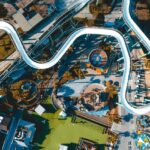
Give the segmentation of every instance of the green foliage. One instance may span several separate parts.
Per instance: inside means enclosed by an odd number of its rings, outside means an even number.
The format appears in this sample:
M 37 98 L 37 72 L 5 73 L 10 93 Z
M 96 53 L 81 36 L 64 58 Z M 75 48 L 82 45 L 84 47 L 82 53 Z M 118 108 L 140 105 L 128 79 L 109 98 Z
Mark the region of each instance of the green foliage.
M 8 11 L 4 6 L 4 4 L 0 3 L 0 18 L 5 18 L 7 16 L 8 12 Z

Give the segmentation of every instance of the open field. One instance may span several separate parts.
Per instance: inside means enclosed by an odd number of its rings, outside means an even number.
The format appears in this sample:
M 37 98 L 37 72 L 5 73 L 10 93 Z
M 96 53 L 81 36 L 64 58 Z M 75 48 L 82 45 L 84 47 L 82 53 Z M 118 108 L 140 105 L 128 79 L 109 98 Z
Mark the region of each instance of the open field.
M 80 137 L 86 138 L 94 141 L 98 143 L 102 148 L 104 144 L 105 144 L 107 140 L 107 136 L 106 134 L 102 134 L 104 128 L 98 125 L 85 121 L 86 120 L 77 119 L 77 123 L 75 124 L 71 123 L 71 117 L 69 117 L 65 120 L 60 120 L 58 119 L 60 110 L 56 111 L 54 111 L 54 109 L 52 105 L 50 104 L 48 109 L 47 112 L 42 115 L 42 117 L 37 117 L 39 116 L 34 115 L 35 119 L 40 123 L 42 123 L 45 119 L 47 120 L 45 124 L 44 122 L 40 131 L 39 130 L 37 136 L 36 134 L 35 142 L 38 146 L 34 149 L 51 150 L 58 150 L 60 144 L 65 144 L 69 145 L 69 149 L 72 150 L 76 147 L 76 145 L 78 142 Z

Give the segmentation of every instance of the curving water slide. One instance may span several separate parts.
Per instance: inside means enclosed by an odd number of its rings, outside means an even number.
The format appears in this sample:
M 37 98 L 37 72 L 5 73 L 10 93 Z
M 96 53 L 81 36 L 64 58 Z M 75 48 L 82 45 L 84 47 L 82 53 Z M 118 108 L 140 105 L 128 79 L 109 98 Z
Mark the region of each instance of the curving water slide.
M 26 52 L 26 51 L 17 33 L 13 27 L 13 26 L 6 22 L 2 21 L 0 21 L 0 29 L 5 30 L 11 37 L 16 47 L 20 53 L 24 61 L 30 66 L 37 69 L 46 69 L 51 67 L 58 63 L 59 60 L 61 59 L 68 49 L 76 39 L 82 35 L 89 34 L 101 35 L 108 36 L 112 36 L 117 39 L 120 44 L 120 46 L 124 59 L 124 67 L 125 67 L 124 71 L 123 76 L 120 93 L 120 96 L 122 103 L 127 110 L 128 111 L 131 113 L 139 115 L 142 115 L 147 113 L 150 112 L 150 105 L 144 107 L 138 108 L 132 107 L 127 101 L 126 96 L 126 92 L 129 78 L 130 70 L 130 58 L 127 46 L 124 39 L 120 33 L 112 29 L 98 28 L 83 28 L 76 31 L 71 35 L 70 36 L 64 44 L 58 51 L 54 57 L 49 61 L 45 63 L 39 63 L 31 59 Z M 124 17 L 128 22 L 129 20 L 128 24 L 131 24 L 133 30 L 142 40 L 147 48 L 150 50 L 150 44 L 148 39 L 140 29 L 134 22 L 131 17 L 128 10 L 126 9 L 129 9 L 130 1 L 131 0 L 124 0 L 124 4 L 123 11 Z M 126 6 L 124 5 L 127 4 Z

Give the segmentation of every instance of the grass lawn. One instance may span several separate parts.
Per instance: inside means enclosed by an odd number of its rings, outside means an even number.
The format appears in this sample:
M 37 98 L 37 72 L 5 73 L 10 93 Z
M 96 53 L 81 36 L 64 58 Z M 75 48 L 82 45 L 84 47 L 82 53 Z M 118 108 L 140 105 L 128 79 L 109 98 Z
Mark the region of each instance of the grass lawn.
M 69 117 L 65 120 L 59 120 L 58 118 L 60 110 L 59 110 L 55 112 L 51 110 L 53 109 L 51 104 L 50 106 L 48 112 L 44 113 L 42 116 L 42 118 L 37 116 L 36 116 L 39 122 L 42 122 L 42 120 L 47 119 L 47 123 L 43 124 L 43 125 L 40 131 L 38 131 L 38 133 L 35 139 L 35 141 L 39 146 L 41 148 L 37 148 L 35 149 L 50 150 L 58 150 L 60 144 L 71 144 L 68 146 L 73 146 L 69 149 L 72 150 L 74 150 L 75 144 L 77 144 L 79 140 L 80 137 L 86 138 L 94 141 L 100 144 L 100 145 L 105 144 L 107 140 L 107 136 L 106 134 L 102 134 L 102 132 L 104 128 L 98 125 L 85 121 L 86 120 L 77 119 L 77 123 L 73 124 L 71 122 L 71 117 Z M 49 112 L 49 111 L 51 111 L 53 112 Z

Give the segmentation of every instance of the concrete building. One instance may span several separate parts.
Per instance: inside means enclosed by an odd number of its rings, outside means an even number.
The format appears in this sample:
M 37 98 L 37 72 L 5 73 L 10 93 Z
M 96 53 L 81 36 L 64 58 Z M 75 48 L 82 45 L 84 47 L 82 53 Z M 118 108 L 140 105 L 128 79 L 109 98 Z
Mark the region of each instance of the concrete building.
M 31 149 L 31 144 L 33 140 L 36 130 L 35 124 L 24 120 L 21 120 L 19 123 L 18 127 L 15 133 L 15 138 L 14 136 L 13 142 L 11 146 L 12 149 L 21 150 L 27 150 Z

